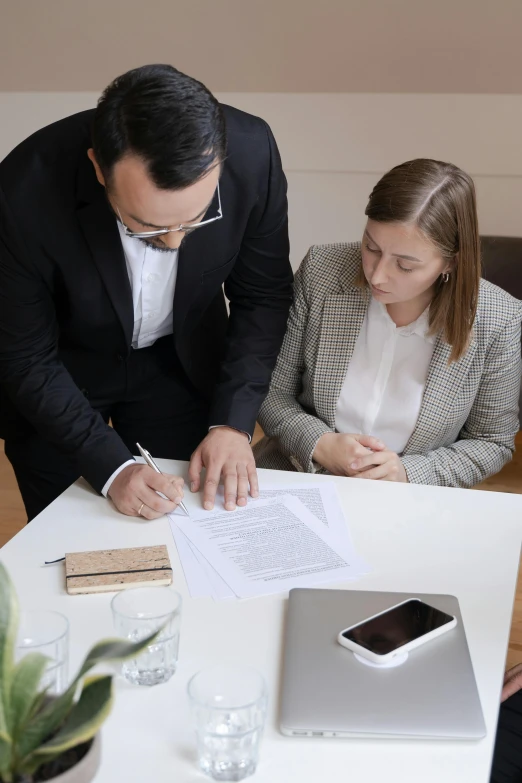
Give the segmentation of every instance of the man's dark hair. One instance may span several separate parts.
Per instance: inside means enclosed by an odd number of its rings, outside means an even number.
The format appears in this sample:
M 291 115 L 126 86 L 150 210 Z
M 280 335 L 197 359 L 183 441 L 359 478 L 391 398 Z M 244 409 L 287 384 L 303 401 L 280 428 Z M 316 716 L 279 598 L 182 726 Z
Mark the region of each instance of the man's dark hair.
M 145 162 L 152 180 L 159 189 L 179 190 L 197 182 L 216 161 L 223 161 L 226 150 L 226 132 L 224 116 L 219 103 L 204 85 L 169 65 L 153 64 L 134 69 L 116 78 L 104 91 L 98 102 L 94 117 L 92 131 L 92 144 L 97 161 L 109 184 L 114 165 L 127 154 L 137 155 Z

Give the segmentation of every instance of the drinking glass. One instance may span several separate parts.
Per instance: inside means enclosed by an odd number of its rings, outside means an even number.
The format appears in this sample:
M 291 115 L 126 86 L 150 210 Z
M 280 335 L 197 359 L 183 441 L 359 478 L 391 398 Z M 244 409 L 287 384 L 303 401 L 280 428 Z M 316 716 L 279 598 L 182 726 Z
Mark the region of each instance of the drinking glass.
M 62 614 L 52 611 L 21 611 L 15 651 L 15 658 L 17 662 L 29 653 L 38 652 L 44 655 L 49 659 L 39 684 L 40 689 L 47 688 L 50 695 L 58 695 L 67 689 L 68 683 L 69 627 L 68 619 Z
M 166 682 L 172 677 L 176 670 L 178 657 L 182 599 L 180 594 L 168 587 L 127 589 L 117 594 L 111 601 L 114 626 L 118 635 L 132 641 L 139 641 L 156 631 L 161 630 L 155 640 L 141 653 L 134 658 L 123 662 L 121 671 L 124 678 L 134 684 L 150 686 Z
M 188 693 L 196 731 L 198 763 L 204 773 L 216 780 L 239 781 L 254 773 L 258 762 L 259 747 L 265 720 L 267 704 L 267 687 L 261 674 L 252 668 L 237 666 L 212 666 L 194 675 L 188 684 Z

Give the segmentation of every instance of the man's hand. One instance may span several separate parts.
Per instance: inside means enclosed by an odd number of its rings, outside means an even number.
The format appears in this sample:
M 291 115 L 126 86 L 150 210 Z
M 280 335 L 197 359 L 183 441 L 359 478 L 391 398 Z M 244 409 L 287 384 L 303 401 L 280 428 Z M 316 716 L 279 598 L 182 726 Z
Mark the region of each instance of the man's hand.
M 398 455 L 394 452 L 385 449 L 381 452 L 367 455 L 357 459 L 351 463 L 351 468 L 355 477 L 363 479 L 373 479 L 408 483 L 407 475 L 403 465 Z
M 385 449 L 384 443 L 375 438 L 370 436 L 354 434 L 325 433 L 317 443 L 312 458 L 334 475 L 341 476 L 352 476 L 356 472 L 349 466 L 357 459 Z
M 503 688 L 501 698 L 501 702 L 503 702 L 522 688 L 522 663 L 521 663 L 508 670 L 505 674 Z
M 222 476 L 224 481 L 225 510 L 234 510 L 237 506 L 246 506 L 249 485 L 251 497 L 258 497 L 258 481 L 254 457 L 247 435 L 229 427 L 224 426 L 212 429 L 191 456 L 189 470 L 190 487 L 192 492 L 199 492 L 201 480 L 200 476 L 202 469 L 206 467 L 206 477 L 204 485 L 203 503 L 204 509 L 211 510 L 214 506 L 216 492 Z
M 158 518 L 167 513 L 174 511 L 183 497 L 183 479 L 176 476 L 159 474 L 147 465 L 137 464 L 125 467 L 114 479 L 109 489 L 108 494 L 116 507 L 121 512 L 130 516 L 140 516 L 149 520 Z M 167 499 L 160 497 L 156 491 L 161 492 Z

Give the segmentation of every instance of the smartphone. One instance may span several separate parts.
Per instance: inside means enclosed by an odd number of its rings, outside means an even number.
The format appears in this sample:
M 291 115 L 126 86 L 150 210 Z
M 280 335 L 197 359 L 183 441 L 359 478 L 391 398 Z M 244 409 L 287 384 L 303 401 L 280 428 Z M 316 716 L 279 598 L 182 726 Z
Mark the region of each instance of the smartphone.
M 455 617 L 433 607 L 416 598 L 411 598 L 342 631 L 338 634 L 338 643 L 376 664 L 390 662 L 395 656 L 403 654 L 429 641 L 454 628 L 458 622 Z

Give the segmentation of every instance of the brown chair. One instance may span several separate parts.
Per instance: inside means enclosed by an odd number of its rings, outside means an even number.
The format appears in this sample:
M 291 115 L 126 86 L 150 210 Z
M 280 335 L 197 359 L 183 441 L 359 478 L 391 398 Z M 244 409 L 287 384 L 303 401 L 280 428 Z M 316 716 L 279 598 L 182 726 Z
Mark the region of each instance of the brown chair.
M 512 237 L 482 236 L 481 241 L 483 268 L 483 277 L 522 301 L 522 238 Z M 522 390 L 519 403 L 522 412 Z

